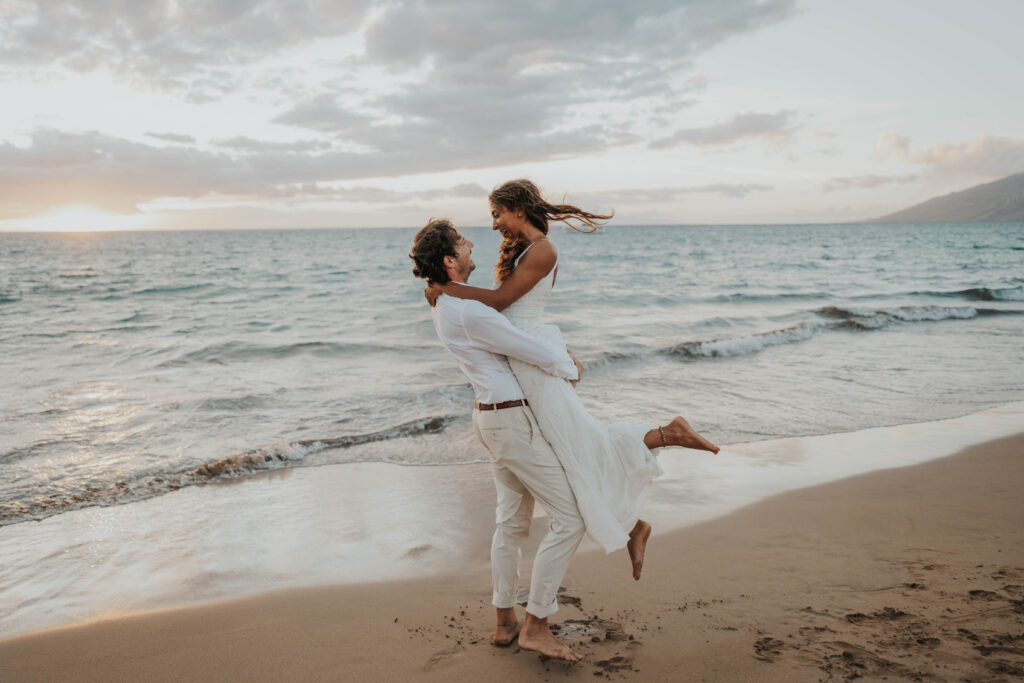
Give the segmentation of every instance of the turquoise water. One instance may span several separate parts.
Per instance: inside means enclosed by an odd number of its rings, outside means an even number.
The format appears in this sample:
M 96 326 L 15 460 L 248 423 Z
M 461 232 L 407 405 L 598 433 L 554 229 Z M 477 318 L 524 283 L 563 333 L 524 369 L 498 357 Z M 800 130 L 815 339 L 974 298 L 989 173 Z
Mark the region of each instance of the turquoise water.
M 276 468 L 369 461 L 441 466 L 483 459 L 468 427 L 472 391 L 435 336 L 407 255 L 415 229 L 0 235 L 0 489 L 0 524 L 36 519 L 84 506 L 123 503 L 185 487 Z M 588 369 L 578 391 L 598 419 L 657 424 L 679 413 L 722 444 L 948 418 L 1024 398 L 1024 224 L 612 227 L 595 236 L 554 231 L 561 265 L 548 313 Z M 488 285 L 499 239 L 487 228 L 466 231 L 476 244 L 474 284 Z

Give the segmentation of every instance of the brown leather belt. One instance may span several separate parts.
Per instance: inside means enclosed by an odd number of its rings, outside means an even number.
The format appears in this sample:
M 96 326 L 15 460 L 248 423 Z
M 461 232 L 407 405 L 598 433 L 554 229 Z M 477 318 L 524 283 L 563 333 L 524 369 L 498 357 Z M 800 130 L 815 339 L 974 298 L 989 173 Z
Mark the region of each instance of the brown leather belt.
M 527 406 L 528 404 L 527 399 L 519 399 L 517 400 L 507 401 L 494 404 L 475 403 L 475 408 L 478 410 L 488 411 L 505 409 L 507 408 L 521 406 Z

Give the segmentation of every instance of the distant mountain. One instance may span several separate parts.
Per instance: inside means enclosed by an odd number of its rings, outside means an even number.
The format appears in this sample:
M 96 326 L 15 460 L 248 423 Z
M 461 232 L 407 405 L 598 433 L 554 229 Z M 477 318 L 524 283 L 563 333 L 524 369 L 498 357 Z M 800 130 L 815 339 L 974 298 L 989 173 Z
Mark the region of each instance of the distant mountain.
M 872 222 L 904 222 L 908 223 L 929 222 L 1003 222 L 1024 221 L 1024 173 L 1018 173 L 994 182 L 980 185 L 961 191 L 934 198 L 906 209 L 876 219 Z

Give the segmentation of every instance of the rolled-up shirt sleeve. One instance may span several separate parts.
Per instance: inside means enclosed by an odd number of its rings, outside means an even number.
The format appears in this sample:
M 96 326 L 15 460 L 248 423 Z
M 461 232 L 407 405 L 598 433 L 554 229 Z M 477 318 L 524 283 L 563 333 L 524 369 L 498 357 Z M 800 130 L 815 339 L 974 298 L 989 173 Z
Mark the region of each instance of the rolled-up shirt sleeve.
M 517 328 L 504 316 L 494 309 L 479 302 L 471 301 L 466 307 L 463 322 L 466 333 L 475 344 L 489 351 L 535 365 L 549 374 L 570 380 L 578 380 L 578 374 L 576 366 L 565 350 L 547 341 L 529 334 Z

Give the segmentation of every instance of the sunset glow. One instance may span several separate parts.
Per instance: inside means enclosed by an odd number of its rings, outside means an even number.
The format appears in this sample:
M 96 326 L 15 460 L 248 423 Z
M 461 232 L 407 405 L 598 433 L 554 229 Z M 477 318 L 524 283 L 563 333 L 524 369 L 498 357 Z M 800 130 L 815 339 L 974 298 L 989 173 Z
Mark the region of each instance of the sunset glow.
M 90 232 L 136 230 L 150 228 L 153 223 L 153 217 L 141 214 L 125 216 L 103 212 L 88 206 L 75 205 L 56 209 L 24 220 L 12 221 L 10 226 L 3 226 L 6 230 L 41 232 Z

